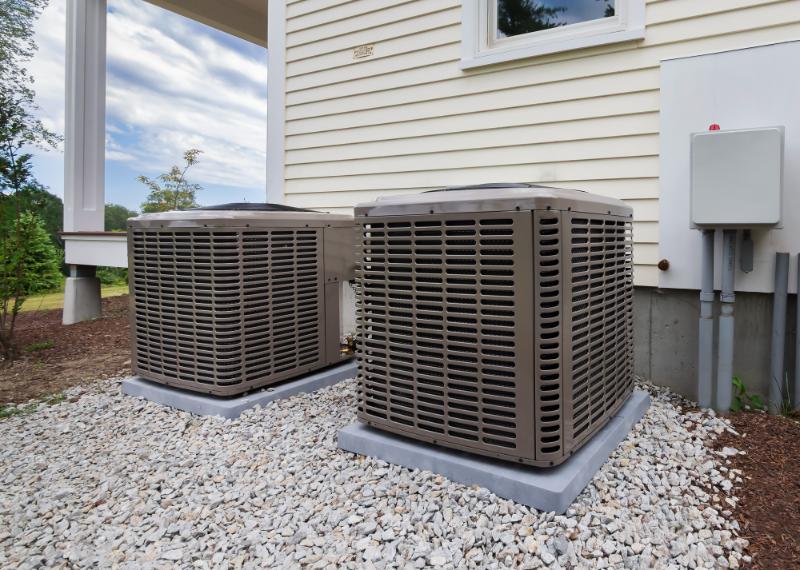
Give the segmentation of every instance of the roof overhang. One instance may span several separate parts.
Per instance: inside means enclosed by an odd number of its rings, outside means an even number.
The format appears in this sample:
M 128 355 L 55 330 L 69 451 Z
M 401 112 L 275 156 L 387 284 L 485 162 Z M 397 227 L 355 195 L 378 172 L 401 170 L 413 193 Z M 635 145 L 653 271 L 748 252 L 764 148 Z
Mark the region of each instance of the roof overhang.
M 267 47 L 267 0 L 146 0 L 156 5 L 261 46 Z

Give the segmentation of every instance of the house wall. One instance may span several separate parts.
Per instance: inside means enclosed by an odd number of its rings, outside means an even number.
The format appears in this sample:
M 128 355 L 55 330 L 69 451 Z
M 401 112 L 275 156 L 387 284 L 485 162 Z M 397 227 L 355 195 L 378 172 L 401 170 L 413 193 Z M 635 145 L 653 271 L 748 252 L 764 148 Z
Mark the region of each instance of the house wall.
M 697 380 L 699 295 L 697 291 L 689 290 L 637 287 L 634 296 L 634 357 L 636 374 L 681 393 L 694 400 L 697 398 Z M 749 393 L 758 394 L 766 398 L 769 393 L 773 299 L 771 294 L 745 292 L 736 294 L 735 311 L 735 329 L 733 373 L 743 381 Z M 783 383 L 792 391 L 796 355 L 796 295 L 788 295 Z M 717 347 L 715 342 L 713 357 L 714 367 L 714 384 L 716 384 Z M 719 303 L 715 303 L 714 314 L 719 315 Z
M 697 291 L 658 288 L 659 282 L 660 188 L 660 95 L 664 60 L 800 39 L 800 0 L 647 0 L 645 40 L 572 51 L 466 70 L 460 69 L 462 3 L 458 0 L 288 0 L 285 17 L 285 104 L 281 135 L 285 200 L 289 205 L 347 212 L 356 204 L 383 195 L 416 192 L 442 186 L 497 181 L 523 181 L 577 188 L 623 199 L 635 209 L 636 372 L 694 397 L 697 336 Z M 754 392 L 765 393 L 768 387 L 771 295 L 752 293 L 737 295 L 736 371 Z M 369 45 L 372 55 L 357 58 L 354 49 Z M 795 357 L 789 344 L 786 367 L 790 370 Z M 794 340 L 791 325 L 787 342 Z
M 800 2 L 796 0 L 649 0 L 646 9 L 646 38 L 640 41 L 555 54 L 464 71 L 460 70 L 461 42 L 461 2 L 457 0 L 297 0 L 286 3 L 285 197 L 287 204 L 346 212 L 356 203 L 381 195 L 422 191 L 436 186 L 492 181 L 528 181 L 582 189 L 624 199 L 634 207 L 635 277 L 637 285 L 655 286 L 658 282 L 659 156 L 659 67 L 662 59 L 800 38 Z M 373 45 L 373 55 L 354 60 L 354 47 Z

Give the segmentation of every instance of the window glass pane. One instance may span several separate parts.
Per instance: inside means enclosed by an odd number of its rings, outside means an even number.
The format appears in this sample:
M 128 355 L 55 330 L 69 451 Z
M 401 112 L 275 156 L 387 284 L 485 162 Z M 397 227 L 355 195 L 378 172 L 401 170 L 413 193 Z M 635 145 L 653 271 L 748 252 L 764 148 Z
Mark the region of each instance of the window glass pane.
M 544 30 L 581 22 L 615 16 L 615 0 L 497 0 L 497 38 L 502 38 Z

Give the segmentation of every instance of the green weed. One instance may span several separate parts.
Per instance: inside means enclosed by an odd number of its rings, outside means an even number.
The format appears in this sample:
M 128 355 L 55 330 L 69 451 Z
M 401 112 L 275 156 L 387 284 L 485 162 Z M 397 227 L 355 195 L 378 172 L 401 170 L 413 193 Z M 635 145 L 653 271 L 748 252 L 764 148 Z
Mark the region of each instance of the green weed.
M 34 352 L 49 349 L 53 347 L 54 345 L 53 341 L 46 341 L 35 343 L 28 345 L 25 349 L 26 352 Z
M 734 412 L 737 412 L 747 408 L 758 410 L 764 410 L 766 407 L 762 397 L 756 394 L 752 394 L 748 393 L 745 385 L 741 378 L 734 376 L 732 380 L 733 388 L 733 399 L 730 410 Z

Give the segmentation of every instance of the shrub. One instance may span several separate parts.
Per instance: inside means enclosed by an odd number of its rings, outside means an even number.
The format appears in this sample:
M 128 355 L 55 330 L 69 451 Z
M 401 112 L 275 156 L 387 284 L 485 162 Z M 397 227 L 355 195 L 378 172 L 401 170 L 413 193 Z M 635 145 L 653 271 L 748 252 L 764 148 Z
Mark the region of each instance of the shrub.
M 62 280 L 59 268 L 59 254 L 52 242 L 42 222 L 36 215 L 29 212 L 22 212 L 17 218 L 0 226 L 0 350 L 4 359 L 11 360 L 16 354 L 16 347 L 14 341 L 14 327 L 17 315 L 26 297 L 34 293 L 52 290 L 60 287 Z

